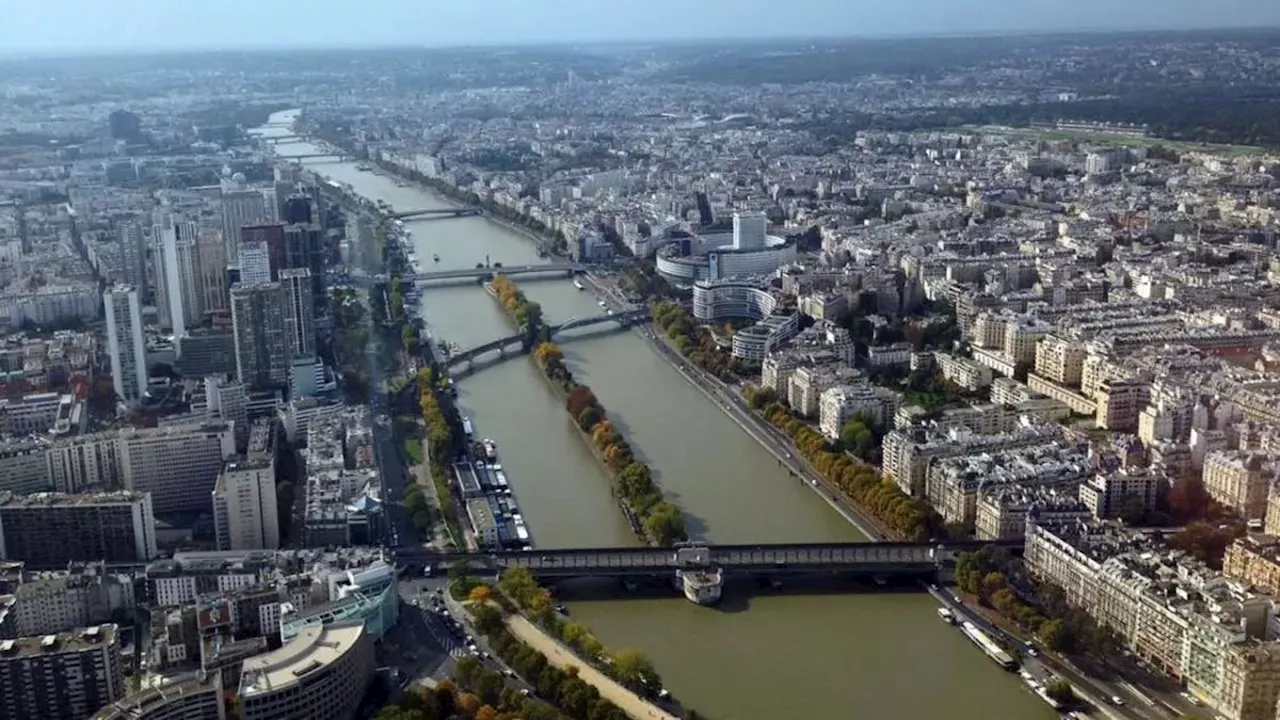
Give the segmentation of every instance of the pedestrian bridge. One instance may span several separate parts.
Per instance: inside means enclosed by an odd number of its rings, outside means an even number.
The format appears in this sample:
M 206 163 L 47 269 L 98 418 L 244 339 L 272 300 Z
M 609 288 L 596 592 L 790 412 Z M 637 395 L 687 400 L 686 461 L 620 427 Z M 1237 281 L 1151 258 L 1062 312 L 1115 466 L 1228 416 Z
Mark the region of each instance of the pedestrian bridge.
M 430 563 L 438 569 L 464 566 L 473 571 L 500 572 L 509 568 L 527 568 L 536 578 L 549 580 L 582 577 L 672 576 L 678 570 L 720 568 L 728 575 L 739 574 L 770 576 L 817 573 L 846 573 L 876 575 L 927 574 L 954 567 L 957 554 L 992 545 L 1020 553 L 1023 544 L 1020 540 L 995 543 L 967 542 L 944 544 L 929 543 L 873 542 L 764 545 L 694 545 L 672 548 L 627 548 L 567 549 L 462 553 L 434 553 L 422 550 L 396 550 L 396 561 L 403 563 Z
M 526 333 L 517 333 L 449 356 L 443 363 L 447 367 L 470 366 L 475 360 L 484 355 L 495 352 L 504 357 L 510 352 L 524 353 L 531 349 L 525 346 Z M 614 314 L 603 314 L 573 318 L 557 325 L 548 326 L 549 334 L 551 338 L 564 331 L 611 323 L 623 328 L 647 321 L 650 317 L 648 310 L 642 309 Z
M 547 263 L 536 265 L 493 267 L 485 267 L 429 272 L 416 275 L 412 278 L 418 283 L 456 279 L 465 279 L 488 280 L 499 274 L 510 276 L 519 276 L 540 274 L 564 276 L 585 273 L 585 266 L 575 263 Z

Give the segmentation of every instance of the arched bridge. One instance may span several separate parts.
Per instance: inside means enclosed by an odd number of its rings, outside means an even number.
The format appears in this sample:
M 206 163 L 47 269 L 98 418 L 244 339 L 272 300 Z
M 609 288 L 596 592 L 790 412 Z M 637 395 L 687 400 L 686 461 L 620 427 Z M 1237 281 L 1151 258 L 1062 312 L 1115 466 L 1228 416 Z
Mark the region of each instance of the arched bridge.
M 564 276 L 583 273 L 585 269 L 582 265 L 574 263 L 548 263 L 544 264 L 510 267 L 487 267 L 429 272 L 414 276 L 414 281 L 419 283 L 455 279 L 491 279 L 496 273 L 511 276 L 540 274 L 554 274 Z
M 294 134 L 286 135 L 260 136 L 261 140 L 271 144 L 304 142 L 307 138 Z
M 648 321 L 650 317 L 649 311 L 644 309 L 612 314 L 603 314 L 573 318 L 557 325 L 548 326 L 549 334 L 552 338 L 564 331 L 611 323 L 626 327 Z M 526 337 L 525 333 L 518 333 L 474 347 L 450 356 L 445 362 L 446 367 L 456 367 L 462 365 L 469 365 L 479 357 L 496 351 L 504 356 L 509 352 L 526 352 L 530 349 L 525 346 Z
M 442 217 L 467 217 L 483 215 L 485 211 L 481 208 L 477 207 L 465 207 L 463 208 L 427 209 L 421 210 L 398 212 L 391 213 L 389 217 L 393 219 L 404 219 L 429 216 Z
M 876 574 L 928 573 L 954 567 L 957 554 L 992 545 L 1017 553 L 1021 552 L 1023 541 L 1003 541 L 994 543 L 974 542 L 947 543 L 871 542 L 764 545 L 711 545 L 682 548 L 616 548 L 478 552 L 474 553 L 439 553 L 418 549 L 396 549 L 396 562 L 431 564 L 439 570 L 461 564 L 476 571 L 498 572 L 513 567 L 524 567 L 540 579 L 560 579 L 578 577 L 615 577 L 669 575 L 680 569 L 721 568 L 726 574 L 779 575 L 831 572 Z

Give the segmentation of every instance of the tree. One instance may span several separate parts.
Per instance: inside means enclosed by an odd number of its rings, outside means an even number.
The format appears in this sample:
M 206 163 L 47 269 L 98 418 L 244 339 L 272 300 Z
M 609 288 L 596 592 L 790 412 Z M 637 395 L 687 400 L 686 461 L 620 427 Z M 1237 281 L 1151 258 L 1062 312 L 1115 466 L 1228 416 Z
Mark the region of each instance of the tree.
M 1063 679 L 1059 678 L 1052 681 L 1046 685 L 1045 690 L 1046 694 L 1052 699 L 1064 705 L 1071 704 L 1075 699 L 1075 693 L 1070 683 Z
M 532 603 L 534 597 L 540 593 L 541 589 L 527 568 L 515 567 L 504 570 L 499 579 L 499 587 L 519 605 L 528 608 Z
M 491 598 L 492 594 L 492 590 L 488 585 L 480 584 L 470 590 L 469 597 L 470 602 L 482 605 L 486 604 Z
M 682 512 L 674 505 L 665 501 L 661 501 L 651 509 L 644 521 L 645 530 L 656 543 L 666 546 L 672 544 L 676 541 L 687 539 L 685 524 Z
M 614 654 L 612 667 L 619 681 L 636 690 L 646 688 L 653 692 L 662 687 L 661 679 L 651 661 L 640 651 L 632 649 L 623 649 Z
M 571 416 L 575 418 L 579 417 L 583 411 L 590 407 L 594 407 L 598 406 L 598 402 L 594 394 L 588 386 L 580 385 L 570 390 L 566 397 L 566 408 Z
M 603 414 L 599 407 L 586 407 L 577 417 L 578 426 L 585 432 L 589 432 L 594 427 L 603 420 Z
M 1069 652 L 1073 647 L 1072 638 L 1062 620 L 1056 619 L 1051 619 L 1043 622 L 1039 627 L 1037 634 L 1046 647 L 1057 652 Z

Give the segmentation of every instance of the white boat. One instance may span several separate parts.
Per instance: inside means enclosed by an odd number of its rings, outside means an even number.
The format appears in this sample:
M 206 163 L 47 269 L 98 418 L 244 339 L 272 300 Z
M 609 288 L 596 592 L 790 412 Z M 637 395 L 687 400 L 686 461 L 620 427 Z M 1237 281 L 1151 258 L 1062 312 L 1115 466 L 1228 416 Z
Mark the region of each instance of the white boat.
M 606 308 L 606 304 L 605 301 L 601 300 L 599 302 L 598 300 L 598 305 L 602 308 Z
M 962 631 L 990 658 L 1002 667 L 1008 670 L 1017 670 L 1017 663 L 987 635 L 970 622 L 966 621 L 961 626 Z
M 716 568 L 692 570 L 676 570 L 676 581 L 687 599 L 696 604 L 704 606 L 709 606 L 718 603 L 721 598 L 723 585 L 723 572 L 721 568 Z
M 469 440 L 473 435 L 473 427 L 471 422 L 469 418 L 463 418 L 462 424 L 464 432 Z
M 586 289 L 580 280 L 575 278 L 572 282 L 575 288 L 581 291 Z
M 487 458 L 491 460 L 496 458 L 496 444 L 491 440 L 485 438 L 483 445 Z
M 946 623 L 954 625 L 956 622 L 955 616 L 949 608 L 941 607 L 937 609 L 938 616 Z

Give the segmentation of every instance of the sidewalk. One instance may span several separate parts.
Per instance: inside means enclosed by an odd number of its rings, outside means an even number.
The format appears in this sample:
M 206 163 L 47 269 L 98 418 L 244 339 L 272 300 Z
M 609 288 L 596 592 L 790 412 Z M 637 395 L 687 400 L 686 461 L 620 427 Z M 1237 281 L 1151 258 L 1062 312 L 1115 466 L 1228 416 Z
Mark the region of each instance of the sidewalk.
M 652 718 L 660 720 L 680 720 L 677 717 L 657 708 L 581 659 L 519 614 L 507 617 L 507 626 L 514 636 L 545 655 L 553 666 L 563 669 L 571 665 L 577 669 L 579 677 L 597 689 L 601 696 L 617 705 L 634 718 L 641 720 Z

